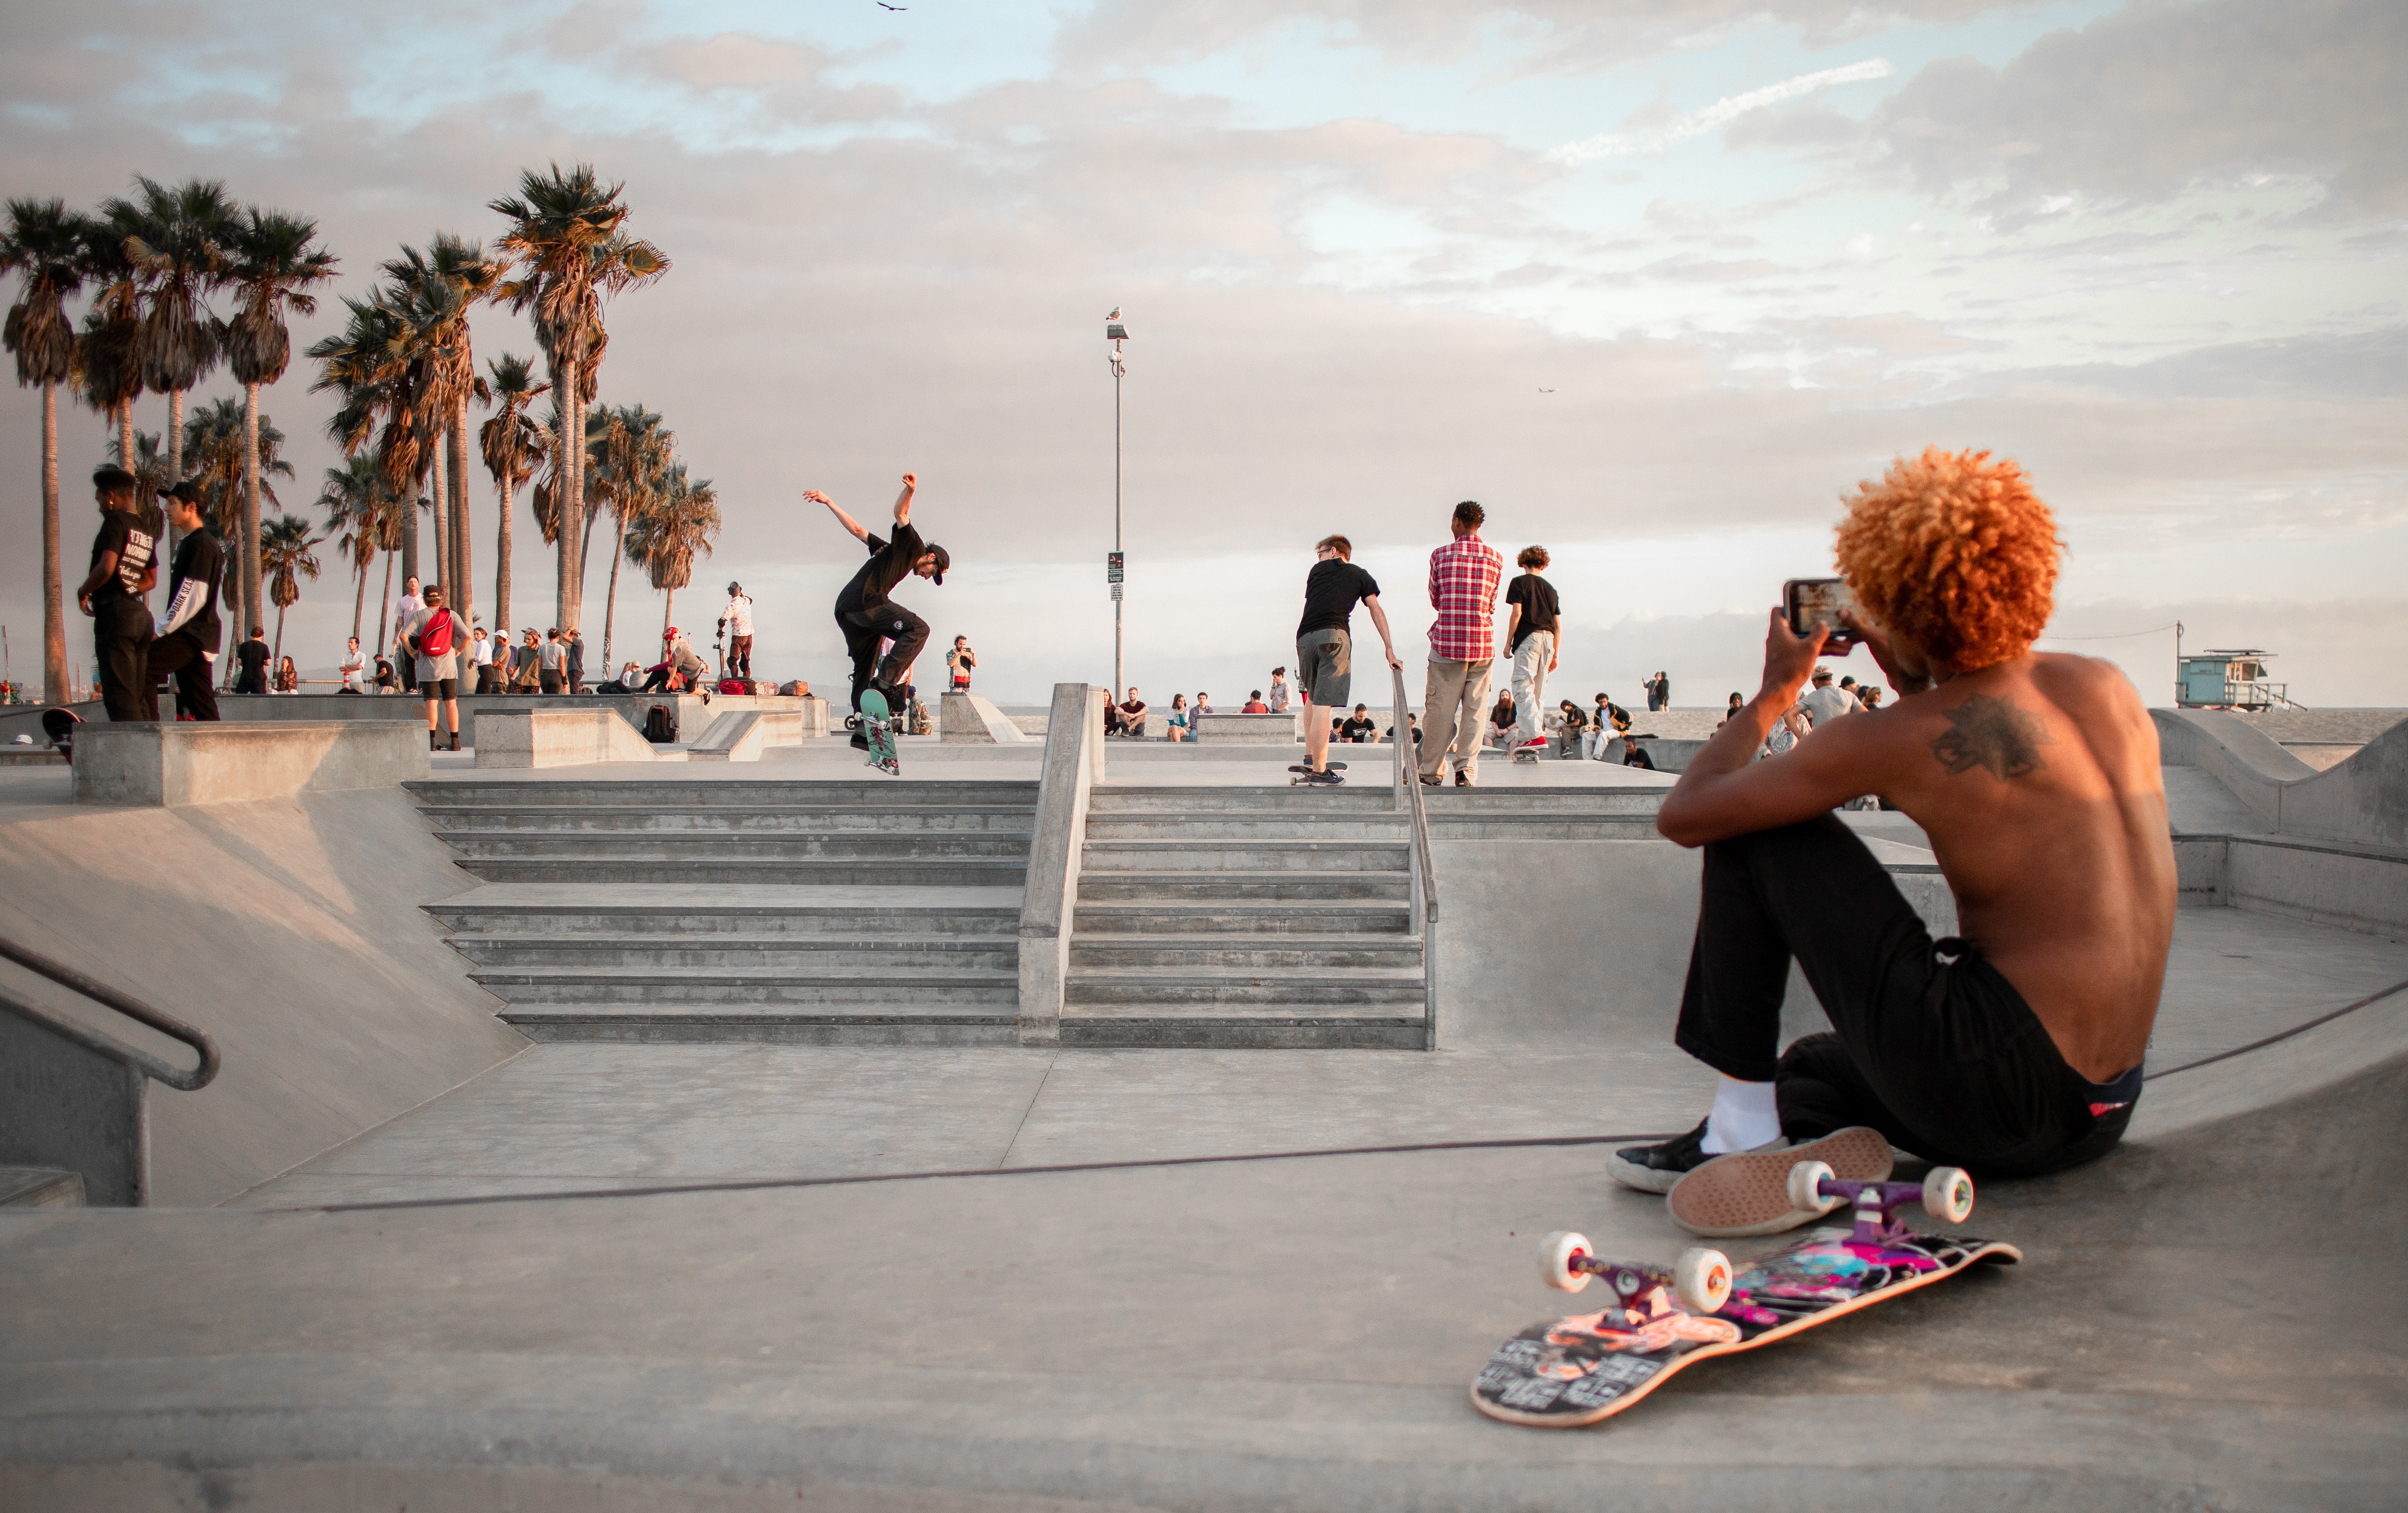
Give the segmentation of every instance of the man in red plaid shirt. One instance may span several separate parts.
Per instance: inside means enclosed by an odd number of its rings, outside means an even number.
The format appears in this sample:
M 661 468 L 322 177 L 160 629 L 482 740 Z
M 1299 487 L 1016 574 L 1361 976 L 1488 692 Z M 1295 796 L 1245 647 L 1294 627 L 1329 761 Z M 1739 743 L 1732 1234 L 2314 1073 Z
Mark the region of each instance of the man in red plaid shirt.
M 1466 500 L 1455 508 L 1452 520 L 1453 540 L 1430 555 L 1429 598 L 1439 616 L 1430 630 L 1424 721 L 1426 732 L 1420 748 L 1420 780 L 1428 785 L 1442 784 L 1451 743 L 1457 786 L 1473 786 L 1493 664 L 1495 607 L 1503 564 L 1502 555 L 1477 535 L 1485 514 L 1479 503 Z

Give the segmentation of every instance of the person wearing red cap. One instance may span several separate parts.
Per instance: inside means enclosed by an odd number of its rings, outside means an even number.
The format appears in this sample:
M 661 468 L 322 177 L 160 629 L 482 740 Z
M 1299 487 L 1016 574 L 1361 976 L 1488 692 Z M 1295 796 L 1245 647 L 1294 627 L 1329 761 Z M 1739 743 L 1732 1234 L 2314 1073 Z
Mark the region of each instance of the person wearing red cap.
M 821 490 L 806 490 L 803 497 L 826 507 L 849 533 L 867 546 L 870 558 L 840 592 L 834 610 L 852 661 L 851 707 L 857 713 L 863 691 L 875 684 L 893 707 L 909 695 L 909 672 L 930 634 L 926 622 L 887 597 L 906 576 L 923 576 L 940 587 L 951 558 L 943 547 L 924 542 L 909 519 L 916 487 L 916 474 L 905 473 L 894 508 L 892 535 L 884 540 L 866 530 Z M 856 729 L 852 744 L 867 749 L 867 734 Z M 888 640 L 893 643 L 881 661 L 879 645 Z

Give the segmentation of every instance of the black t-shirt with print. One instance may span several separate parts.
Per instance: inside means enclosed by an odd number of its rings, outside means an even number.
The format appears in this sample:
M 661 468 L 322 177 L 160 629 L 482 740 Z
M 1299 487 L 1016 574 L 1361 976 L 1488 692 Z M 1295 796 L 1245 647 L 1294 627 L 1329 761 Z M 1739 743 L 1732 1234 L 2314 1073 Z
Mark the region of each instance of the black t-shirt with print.
M 1347 628 L 1354 607 L 1361 599 L 1377 597 L 1381 590 L 1369 571 L 1340 558 L 1316 562 L 1308 574 L 1304 610 L 1297 631 L 1299 638 L 1318 630 Z
M 1376 722 L 1367 716 L 1348 718 L 1340 728 L 1342 740 L 1354 743 L 1370 742 L 1375 737 L 1378 728 Z
M 1525 572 L 1512 581 L 1503 598 L 1507 605 L 1521 605 L 1522 612 L 1515 626 L 1512 641 L 1508 649 L 1509 655 L 1532 633 L 1539 631 L 1556 633 L 1559 629 L 1559 605 L 1555 591 L 1546 580 L 1537 574 Z
M 105 513 L 93 548 L 91 564 L 96 566 L 105 553 L 117 553 L 117 571 L 92 595 L 94 603 L 141 597 L 141 578 L 155 561 L 155 539 L 139 517 L 131 512 L 111 511 Z
M 890 540 L 872 534 L 864 539 L 870 558 L 841 591 L 837 604 L 839 610 L 865 609 L 886 601 L 894 586 L 910 575 L 914 565 L 928 551 L 916 528 L 907 524 L 896 526 Z

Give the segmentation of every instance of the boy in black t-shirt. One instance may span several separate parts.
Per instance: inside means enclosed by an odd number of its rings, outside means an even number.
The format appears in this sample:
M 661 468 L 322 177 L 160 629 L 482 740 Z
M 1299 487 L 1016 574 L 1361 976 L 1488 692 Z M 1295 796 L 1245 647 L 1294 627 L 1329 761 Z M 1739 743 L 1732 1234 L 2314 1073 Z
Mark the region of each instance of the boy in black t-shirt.
M 162 497 L 167 520 L 182 536 L 172 567 L 166 609 L 149 653 L 148 674 L 155 691 L 156 679 L 168 674 L 175 676 L 177 713 L 197 721 L 218 721 L 221 715 L 210 680 L 210 665 L 217 656 L 222 634 L 218 601 L 223 569 L 222 544 L 207 526 L 199 504 L 199 487 L 189 479 L 172 485 Z
M 909 519 L 916 489 L 916 474 L 905 473 L 894 509 L 894 530 L 886 540 L 870 534 L 821 490 L 805 490 L 804 497 L 827 507 L 848 532 L 866 544 L 871 557 L 838 594 L 834 612 L 852 660 L 851 708 L 858 713 L 862 693 L 874 684 L 895 709 L 908 690 L 909 673 L 930 634 L 925 622 L 887 597 L 906 576 L 923 576 L 940 587 L 951 558 L 943 547 L 924 542 Z M 851 744 L 867 750 L 867 733 L 856 728 Z M 888 640 L 894 643 L 881 661 L 878 647 Z
M 1351 563 L 1351 542 L 1343 535 L 1332 535 L 1316 543 L 1316 563 L 1308 574 L 1304 609 L 1297 631 L 1297 685 L 1305 700 L 1304 732 L 1307 748 L 1304 779 L 1307 784 L 1336 785 L 1344 780 L 1326 768 L 1334 710 L 1344 709 L 1351 688 L 1351 615 L 1357 601 L 1368 608 L 1382 640 L 1389 667 L 1400 669 L 1383 611 L 1379 602 L 1379 586 L 1369 573 Z
M 238 694 L 265 694 L 268 692 L 266 669 L 271 656 L 271 649 L 265 638 L 265 627 L 256 625 L 251 627 L 249 638 L 237 644 L 235 654 L 239 668 L 234 691 Z
M 1550 563 L 1549 553 L 1536 544 L 1522 551 L 1515 560 L 1526 570 L 1508 584 L 1503 599 L 1509 608 L 1508 654 L 1512 662 L 1512 699 L 1519 715 L 1512 740 L 1512 750 L 1543 750 L 1542 714 L 1546 678 L 1559 666 L 1561 638 L 1559 606 L 1555 588 L 1540 572 Z
M 155 535 L 137 512 L 139 483 L 131 471 L 107 465 L 95 470 L 92 478 L 103 522 L 93 542 L 90 571 L 78 591 L 79 607 L 94 620 L 95 655 L 106 709 L 110 721 L 154 721 L 158 718 L 155 682 L 149 674 L 149 653 L 155 627 L 145 598 L 156 577 Z

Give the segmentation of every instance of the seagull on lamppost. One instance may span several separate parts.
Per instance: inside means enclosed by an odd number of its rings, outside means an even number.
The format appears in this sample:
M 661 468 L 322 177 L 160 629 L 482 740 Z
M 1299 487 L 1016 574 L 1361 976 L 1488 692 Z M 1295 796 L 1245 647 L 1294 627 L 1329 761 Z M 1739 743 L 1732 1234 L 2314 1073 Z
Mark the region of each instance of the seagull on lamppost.
M 1115 307 L 1107 316 L 1107 321 L 1119 320 L 1122 314 L 1120 307 Z

